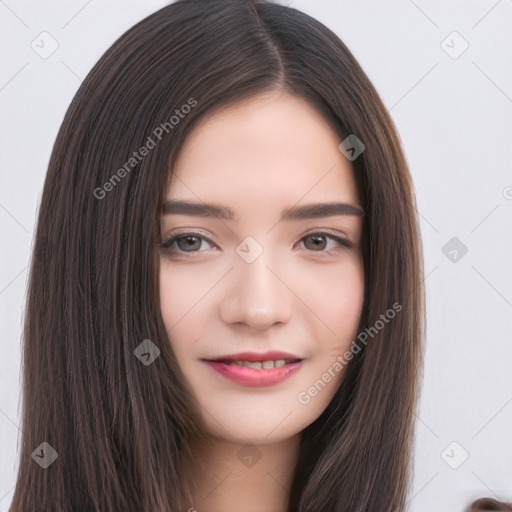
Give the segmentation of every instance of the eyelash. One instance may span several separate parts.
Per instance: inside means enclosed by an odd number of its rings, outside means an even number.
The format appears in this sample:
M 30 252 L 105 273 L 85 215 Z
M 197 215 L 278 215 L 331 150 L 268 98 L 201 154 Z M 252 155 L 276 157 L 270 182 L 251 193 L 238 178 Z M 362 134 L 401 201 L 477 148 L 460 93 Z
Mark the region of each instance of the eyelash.
M 204 251 L 192 251 L 188 252 L 175 249 L 171 247 L 174 242 L 180 239 L 192 236 L 207 241 L 210 245 L 215 245 L 209 238 L 204 236 L 199 233 L 189 231 L 191 232 L 185 232 L 170 236 L 167 240 L 158 243 L 158 246 L 165 251 L 175 253 L 180 253 L 180 257 L 187 257 L 182 255 L 202 253 Z M 316 232 L 310 233 L 301 238 L 300 243 L 308 237 L 317 236 L 324 236 L 333 240 L 338 243 L 341 248 L 352 248 L 353 244 L 347 240 L 331 233 L 322 231 L 320 232 Z M 310 251 L 311 253 L 326 254 L 333 252 L 333 250 L 328 251 Z

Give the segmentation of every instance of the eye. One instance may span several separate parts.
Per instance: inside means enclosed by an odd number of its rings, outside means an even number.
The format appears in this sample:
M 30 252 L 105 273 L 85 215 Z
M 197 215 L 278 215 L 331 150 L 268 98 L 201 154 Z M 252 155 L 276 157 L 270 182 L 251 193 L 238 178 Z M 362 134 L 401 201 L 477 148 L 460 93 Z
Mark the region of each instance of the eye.
M 161 248 L 173 252 L 191 253 L 202 252 L 197 250 L 202 246 L 202 242 L 204 241 L 210 244 L 214 244 L 210 240 L 198 233 L 192 232 L 185 232 L 173 236 L 157 245 Z M 172 246 L 176 243 L 178 248 Z
M 314 232 L 316 233 L 311 233 L 302 238 L 300 242 L 303 242 L 307 249 L 313 252 L 326 253 L 330 252 L 335 249 L 336 243 L 340 247 L 351 248 L 353 244 L 347 240 L 339 236 L 330 233 L 324 232 Z M 327 250 L 323 250 L 329 245 L 327 242 L 329 240 L 332 242 L 330 248 Z

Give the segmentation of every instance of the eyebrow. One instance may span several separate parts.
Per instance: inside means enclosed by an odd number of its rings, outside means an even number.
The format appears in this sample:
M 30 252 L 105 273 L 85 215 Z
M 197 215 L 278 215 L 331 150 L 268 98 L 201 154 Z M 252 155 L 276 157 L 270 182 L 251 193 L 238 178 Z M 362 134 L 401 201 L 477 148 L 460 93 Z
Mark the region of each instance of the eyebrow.
M 365 212 L 360 206 L 339 202 L 329 202 L 327 203 L 318 203 L 299 206 L 294 206 L 283 209 L 281 213 L 281 221 L 294 221 L 342 215 L 349 215 L 362 216 Z M 239 217 L 234 210 L 226 206 L 215 203 L 199 203 L 183 200 L 166 200 L 163 205 L 162 214 L 178 214 L 227 220 L 232 221 L 238 221 Z

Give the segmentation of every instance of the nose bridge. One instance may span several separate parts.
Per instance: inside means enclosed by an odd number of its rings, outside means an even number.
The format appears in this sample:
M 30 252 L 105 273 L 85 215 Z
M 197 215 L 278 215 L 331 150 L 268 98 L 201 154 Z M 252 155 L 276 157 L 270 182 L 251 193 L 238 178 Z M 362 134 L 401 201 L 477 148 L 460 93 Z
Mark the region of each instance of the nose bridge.
M 291 292 L 278 276 L 279 272 L 275 270 L 280 266 L 275 262 L 274 253 L 251 237 L 247 237 L 236 249 L 237 253 L 234 258 L 234 268 L 229 277 L 229 286 L 223 301 L 221 313 L 225 322 L 230 323 L 244 323 L 256 329 L 262 329 L 267 328 L 277 322 L 285 322 L 289 320 L 292 310 L 292 303 Z

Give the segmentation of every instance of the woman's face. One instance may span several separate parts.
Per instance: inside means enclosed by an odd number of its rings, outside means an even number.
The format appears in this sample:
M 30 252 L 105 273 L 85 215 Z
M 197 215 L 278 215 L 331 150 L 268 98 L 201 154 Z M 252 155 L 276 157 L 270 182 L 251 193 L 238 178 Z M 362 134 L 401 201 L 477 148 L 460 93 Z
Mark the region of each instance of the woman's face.
M 166 200 L 198 204 L 194 207 L 168 206 L 161 220 L 162 242 L 182 234 L 160 249 L 160 289 L 161 311 L 178 362 L 202 409 L 210 434 L 232 442 L 261 444 L 279 441 L 301 432 L 323 412 L 337 389 L 345 366 L 338 362 L 354 340 L 363 303 L 364 274 L 360 245 L 362 218 L 356 213 L 333 213 L 302 209 L 307 205 L 333 203 L 360 206 L 351 164 L 337 148 L 342 141 L 316 110 L 300 97 L 275 91 L 223 109 L 195 129 L 181 153 Z M 232 211 L 232 218 L 213 208 L 204 210 L 207 203 Z M 260 369 L 255 361 L 280 360 L 275 368 L 270 362 Z M 230 355 L 240 363 L 208 363 L 212 360 L 228 360 Z M 272 351 L 286 354 L 265 354 Z

